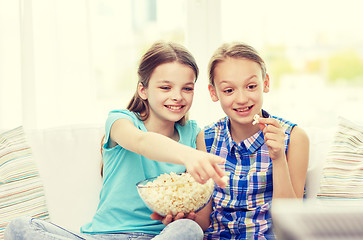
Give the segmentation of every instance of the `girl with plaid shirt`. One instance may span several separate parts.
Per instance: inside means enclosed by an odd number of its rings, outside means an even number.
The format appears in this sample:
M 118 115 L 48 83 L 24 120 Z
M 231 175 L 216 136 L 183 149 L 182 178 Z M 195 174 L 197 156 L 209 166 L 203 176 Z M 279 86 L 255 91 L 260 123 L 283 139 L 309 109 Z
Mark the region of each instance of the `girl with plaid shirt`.
M 270 212 L 272 199 L 279 198 L 303 198 L 306 174 L 308 165 L 309 141 L 305 132 L 295 124 L 280 118 L 272 116 L 262 109 L 263 93 L 269 92 L 270 77 L 266 72 L 265 63 L 253 47 L 241 43 L 222 44 L 212 56 L 209 66 L 209 91 L 213 102 L 219 101 L 223 110 L 227 116 L 204 128 L 205 141 L 208 152 L 218 155 L 226 159 L 224 168 L 229 180 L 227 188 L 223 189 L 216 186 L 212 201 L 204 209 L 197 213 L 195 219 L 205 231 L 205 239 L 275 239 L 271 226 L 272 222 Z M 253 118 L 256 114 L 260 116 L 258 125 L 252 125 Z

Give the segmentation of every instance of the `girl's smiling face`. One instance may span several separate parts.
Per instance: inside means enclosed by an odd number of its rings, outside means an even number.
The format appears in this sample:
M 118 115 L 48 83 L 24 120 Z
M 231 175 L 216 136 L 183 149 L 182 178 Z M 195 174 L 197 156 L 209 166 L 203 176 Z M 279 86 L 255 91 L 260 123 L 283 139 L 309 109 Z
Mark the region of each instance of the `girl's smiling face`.
M 230 117 L 231 122 L 234 122 L 238 124 L 251 124 L 254 115 L 260 113 L 263 102 L 263 93 L 269 91 L 269 77 L 263 78 L 261 68 L 259 64 L 246 58 L 227 58 L 217 64 L 214 70 L 214 86 L 209 85 L 209 90 L 213 101 L 220 101 L 221 106 L 226 115 Z
M 194 93 L 194 85 L 196 77 L 192 68 L 188 66 L 175 61 L 175 62 L 161 64 L 157 67 L 155 69 L 151 75 L 149 82 L 149 86 L 146 88 L 141 84 L 139 84 L 139 95 L 144 99 L 148 100 L 150 111 L 150 119 L 155 119 L 155 116 L 158 120 L 165 121 L 169 121 L 173 123 L 179 121 L 189 110 L 192 104 Z

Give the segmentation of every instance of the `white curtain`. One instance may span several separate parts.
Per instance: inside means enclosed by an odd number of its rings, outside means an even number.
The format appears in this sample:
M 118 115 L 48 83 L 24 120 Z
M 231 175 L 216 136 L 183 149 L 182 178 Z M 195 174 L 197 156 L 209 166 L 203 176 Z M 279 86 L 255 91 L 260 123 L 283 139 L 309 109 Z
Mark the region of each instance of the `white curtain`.
M 0 128 L 7 128 L 18 125 L 23 125 L 30 128 L 36 128 L 40 126 L 51 126 L 55 123 L 77 123 L 80 119 L 91 118 L 95 91 L 95 85 L 92 78 L 89 29 L 88 8 L 87 1 L 80 1 L 64 0 L 60 1 L 38 0 L 27 0 L 13 1 L 1 0 L 0 4 L 1 18 L 1 33 L 0 84 L 1 88 L 0 107 Z
M 220 29 L 219 0 L 209 0 L 195 1 L 191 0 L 171 2 L 167 0 L 142 0 L 138 1 L 100 0 L 20 0 L 16 1 L 0 0 L 0 129 L 7 129 L 21 125 L 27 128 L 43 128 L 71 124 L 103 124 L 109 110 L 125 107 L 135 90 L 137 81 L 136 68 L 142 53 L 156 40 L 176 41 L 185 45 L 191 51 L 198 61 L 201 73 L 197 83 L 196 98 L 191 114 L 203 124 L 210 120 L 208 105 L 212 105 L 207 90 L 206 64 L 213 49 L 220 44 Z
M 70 0 L 62 1 L 36 0 L 31 1 L 23 0 L 22 15 L 19 17 L 23 20 L 22 41 L 22 57 L 24 63 L 22 69 L 25 74 L 22 78 L 22 84 L 27 88 L 21 93 L 29 99 L 23 99 L 24 113 L 25 124 L 29 123 L 33 127 L 51 125 L 52 122 L 74 123 L 86 116 L 91 117 L 94 89 L 94 84 L 92 80 L 89 30 L 88 9 L 87 1 L 74 1 Z M 32 110 L 36 114 L 30 114 Z
M 16 125 L 20 125 L 21 121 L 21 79 L 20 34 L 19 9 L 19 3 L 15 1 L 0 0 L 0 129 L 4 129 L 8 126 Z

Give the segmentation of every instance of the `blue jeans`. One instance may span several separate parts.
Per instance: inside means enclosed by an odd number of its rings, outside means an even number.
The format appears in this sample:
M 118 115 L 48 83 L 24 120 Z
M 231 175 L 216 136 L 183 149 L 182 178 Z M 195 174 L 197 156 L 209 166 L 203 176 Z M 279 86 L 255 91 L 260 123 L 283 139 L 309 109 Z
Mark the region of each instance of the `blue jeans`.
M 53 240 L 127 240 L 133 239 L 136 240 L 165 240 L 169 239 L 178 240 L 199 240 L 203 239 L 203 232 L 199 225 L 193 221 L 188 219 L 181 219 L 173 222 L 164 228 L 160 235 L 156 235 L 141 233 L 121 233 L 99 234 L 92 235 L 88 234 L 72 232 L 58 226 L 49 222 L 33 218 L 23 217 L 14 220 L 10 222 L 5 231 L 5 240 L 42 240 L 46 239 Z

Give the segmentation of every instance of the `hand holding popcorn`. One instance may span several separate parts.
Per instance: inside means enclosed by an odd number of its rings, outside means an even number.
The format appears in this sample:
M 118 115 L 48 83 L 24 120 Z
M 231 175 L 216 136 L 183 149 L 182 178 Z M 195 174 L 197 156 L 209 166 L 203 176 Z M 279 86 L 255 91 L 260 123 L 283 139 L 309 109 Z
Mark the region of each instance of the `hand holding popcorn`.
M 269 149 L 269 154 L 271 159 L 273 160 L 280 159 L 280 158 L 285 156 L 285 142 L 284 144 L 285 135 L 283 130 L 281 126 L 275 118 L 262 118 L 261 116 L 258 120 L 260 124 L 259 125 L 260 128 L 264 135 L 265 142 L 266 144 Z

